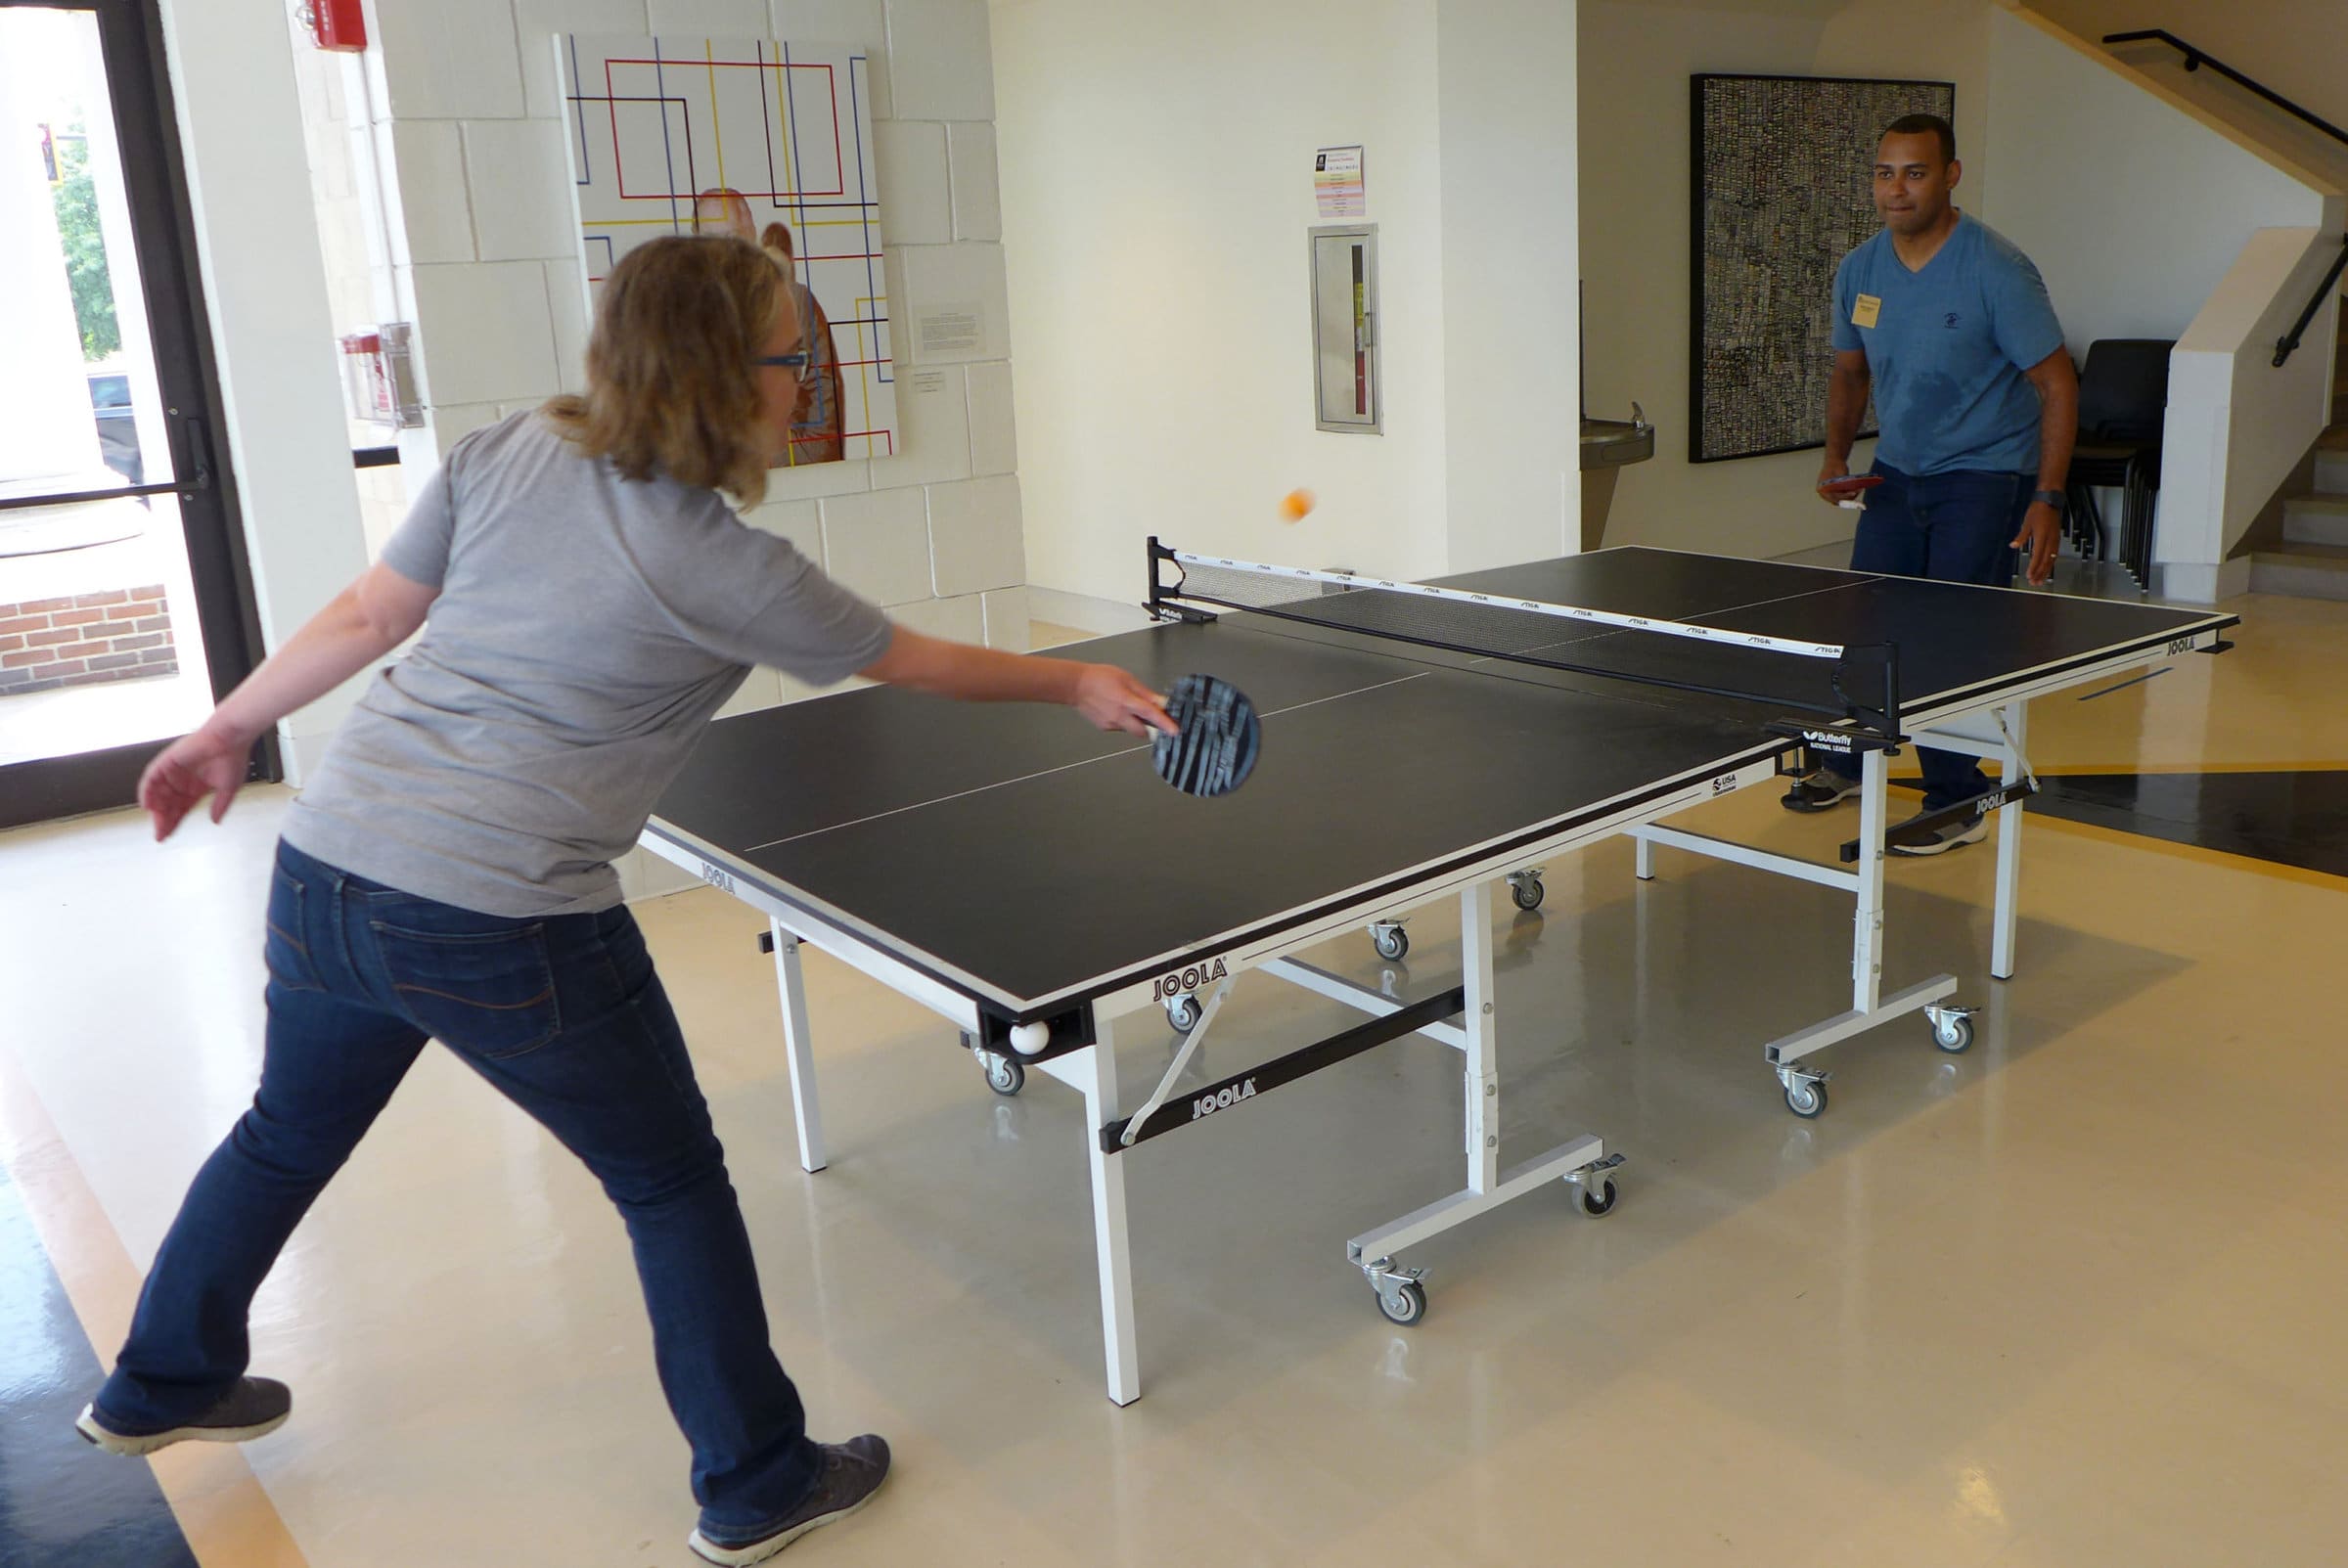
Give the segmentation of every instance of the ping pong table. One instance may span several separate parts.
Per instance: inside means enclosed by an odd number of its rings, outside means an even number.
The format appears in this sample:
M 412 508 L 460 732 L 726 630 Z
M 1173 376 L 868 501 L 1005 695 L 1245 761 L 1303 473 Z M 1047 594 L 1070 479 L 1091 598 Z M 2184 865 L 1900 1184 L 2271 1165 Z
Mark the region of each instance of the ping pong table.
M 1503 1169 L 1491 916 L 1496 887 L 1537 908 L 1542 862 L 1617 832 L 1637 835 L 1637 874 L 1654 876 L 1657 847 L 1689 850 L 1835 888 L 1855 900 L 1852 1008 L 1763 1046 L 1789 1109 L 1816 1116 L 1827 1104 L 1822 1052 L 1895 1016 L 1921 1011 L 1940 1050 L 1963 1051 L 1973 1026 L 1950 974 L 1884 996 L 1882 958 L 1887 755 L 1916 740 L 1994 760 L 1998 785 L 1943 818 L 1994 816 L 1999 823 L 1992 974 L 2013 973 L 2028 699 L 2225 644 L 2235 616 L 1629 547 L 1413 585 L 1188 555 L 1150 542 L 1150 627 L 1084 643 L 1082 656 L 1126 667 L 1160 692 L 1188 672 L 1215 674 L 1248 694 L 1263 718 L 1261 760 L 1244 789 L 1207 801 L 1168 789 L 1134 737 L 1095 733 L 1054 707 L 956 703 L 892 688 L 860 689 L 715 722 L 647 826 L 645 845 L 768 916 L 802 1167 L 826 1164 L 801 967 L 802 944 L 832 955 L 952 1021 L 998 1093 L 1017 1093 L 1035 1069 L 1083 1095 L 1108 1395 L 1120 1405 L 1140 1396 L 1124 1180 L 1132 1149 L 1407 1034 L 1427 1037 L 1463 1053 L 1465 1187 L 1346 1242 L 1387 1318 L 1407 1324 L 1426 1309 L 1422 1274 L 1395 1261 L 1407 1247 L 1557 1180 L 1593 1216 L 1614 1207 L 1620 1153 L 1584 1132 Z M 1668 826 L 1674 813 L 1800 769 L 1829 751 L 1861 758 L 1858 832 L 1834 865 L 1768 852 Z M 1241 976 L 1288 980 L 1367 1014 L 1359 1025 L 1208 1083 L 1184 1075 Z M 1461 976 L 1417 998 L 1391 997 L 1295 956 L 1353 929 L 1399 959 L 1412 912 L 1450 899 L 1460 906 Z M 1112 1021 L 1159 1008 L 1185 1039 L 1156 1085 L 1129 1106 L 1119 1084 Z

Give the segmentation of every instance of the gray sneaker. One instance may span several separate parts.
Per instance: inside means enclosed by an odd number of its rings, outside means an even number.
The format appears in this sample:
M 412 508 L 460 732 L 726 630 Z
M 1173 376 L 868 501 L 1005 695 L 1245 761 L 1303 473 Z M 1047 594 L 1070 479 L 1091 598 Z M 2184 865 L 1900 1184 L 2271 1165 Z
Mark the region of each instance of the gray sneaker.
M 1819 768 L 1797 779 L 1782 798 L 1782 804 L 1789 811 L 1806 814 L 1827 811 L 1861 789 L 1861 780 L 1846 777 L 1827 768 Z
M 697 1528 L 687 1543 L 697 1556 L 721 1568 L 738 1568 L 767 1560 L 806 1533 L 853 1514 L 870 1501 L 887 1476 L 891 1455 L 885 1439 L 868 1433 L 838 1445 L 819 1444 L 824 1462 L 814 1490 L 798 1508 L 775 1523 L 763 1536 L 731 1545 L 714 1542 Z
M 190 1421 L 169 1427 L 146 1428 L 123 1424 L 98 1411 L 94 1404 L 86 1406 L 76 1422 L 76 1430 L 87 1441 L 109 1453 L 125 1456 L 143 1456 L 181 1441 L 239 1443 L 264 1436 L 280 1427 L 290 1415 L 291 1396 L 287 1385 L 267 1378 L 246 1377 L 210 1408 Z

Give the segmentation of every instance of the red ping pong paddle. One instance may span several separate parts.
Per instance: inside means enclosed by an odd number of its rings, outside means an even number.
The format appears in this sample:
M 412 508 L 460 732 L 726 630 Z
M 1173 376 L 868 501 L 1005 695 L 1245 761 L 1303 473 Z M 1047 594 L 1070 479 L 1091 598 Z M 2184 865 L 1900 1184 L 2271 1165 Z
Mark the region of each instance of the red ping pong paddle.
M 1881 474 L 1870 474 L 1847 475 L 1837 478 L 1821 481 L 1817 487 L 1821 492 L 1837 499 L 1856 496 L 1884 482 Z

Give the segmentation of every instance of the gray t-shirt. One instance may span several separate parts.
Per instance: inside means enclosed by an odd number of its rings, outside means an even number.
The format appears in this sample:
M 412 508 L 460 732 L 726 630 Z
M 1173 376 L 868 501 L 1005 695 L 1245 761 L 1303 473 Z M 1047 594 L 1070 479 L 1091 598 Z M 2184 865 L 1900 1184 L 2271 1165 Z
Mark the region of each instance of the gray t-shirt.
M 371 683 L 286 820 L 285 837 L 311 856 L 401 890 L 485 914 L 517 918 L 600 911 L 621 900 L 612 860 L 628 850 L 704 726 L 756 663 L 775 666 L 809 684 L 832 684 L 880 657 L 892 633 L 883 613 L 828 578 L 786 539 L 745 526 L 716 493 L 659 476 L 633 482 L 573 447 L 534 410 L 461 438 L 382 554 L 399 575 L 441 590 L 418 643 Z

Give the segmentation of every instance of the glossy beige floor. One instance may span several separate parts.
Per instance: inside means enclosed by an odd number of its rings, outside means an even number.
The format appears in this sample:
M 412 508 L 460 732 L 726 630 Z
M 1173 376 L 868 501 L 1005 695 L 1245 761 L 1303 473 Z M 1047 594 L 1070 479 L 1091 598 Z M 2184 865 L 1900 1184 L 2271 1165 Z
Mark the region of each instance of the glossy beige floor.
M 878 1427 L 897 1444 L 899 1474 L 872 1511 L 782 1560 L 872 1564 L 1525 1564 L 2174 1565 L 2339 1563 L 2348 1535 L 2348 1156 L 2335 1002 L 2348 883 L 2032 819 L 2018 979 L 1986 979 L 1988 851 L 1893 868 L 1889 986 L 1952 965 L 1987 1011 L 1971 1053 L 1943 1057 L 1912 1018 L 1841 1051 L 1825 1119 L 1790 1118 L 1758 1055 L 1762 1040 L 1845 1006 L 1850 906 L 1824 890 L 1666 853 L 1661 880 L 1642 887 L 1620 843 L 1550 867 L 1548 918 L 1504 918 L 1501 977 L 1509 1147 L 1533 1150 L 1587 1126 L 1630 1154 L 1617 1213 L 1592 1222 L 1538 1194 L 1423 1248 L 1432 1307 L 1415 1331 L 1384 1323 L 1340 1242 L 1457 1186 L 1458 1079 L 1447 1052 L 1404 1042 L 1130 1156 L 1146 1398 L 1121 1411 L 1103 1399 L 1080 1116 L 1073 1097 L 1042 1079 L 1016 1102 L 989 1095 L 944 1025 L 827 960 L 808 970 L 834 1163 L 816 1179 L 795 1168 L 771 981 L 753 915 L 706 890 L 640 908 L 693 1042 L 764 1266 L 775 1337 L 825 1434 Z M 294 1383 L 294 1421 L 244 1453 L 262 1489 L 213 1513 L 275 1509 L 297 1559 L 325 1568 L 504 1564 L 683 1568 L 691 1514 L 619 1226 L 580 1169 L 444 1054 L 429 1053 L 270 1279 L 254 1321 L 256 1366 Z M 283 793 L 258 792 L 159 849 L 125 816 L 0 836 L 0 954 L 9 1001 L 0 1055 L 18 1113 L 55 1129 L 41 1157 L 75 1173 L 132 1261 L 150 1256 L 191 1171 L 246 1101 L 257 1056 L 261 886 Z M 2033 710 L 2042 768 L 2341 758 L 2348 608 L 2249 600 L 2242 649 L 2103 698 Z M 1286 986 L 1242 983 L 1206 1052 L 1208 1076 L 1344 1015 Z M 1707 826 L 1828 856 L 1856 820 L 1797 821 L 1752 790 L 1709 809 Z M 1405 982 L 1438 983 L 1457 962 L 1457 929 L 1422 919 Z M 1136 1023 L 1121 1040 L 1130 1085 L 1165 1061 L 1172 1036 Z M 122 1286 L 85 1283 L 75 1302 L 110 1356 Z M 1375 982 L 1367 941 L 1345 940 L 1323 962 Z

